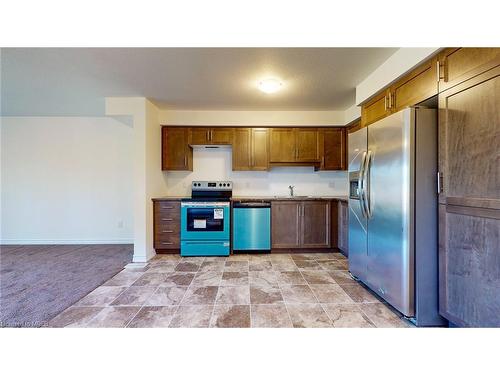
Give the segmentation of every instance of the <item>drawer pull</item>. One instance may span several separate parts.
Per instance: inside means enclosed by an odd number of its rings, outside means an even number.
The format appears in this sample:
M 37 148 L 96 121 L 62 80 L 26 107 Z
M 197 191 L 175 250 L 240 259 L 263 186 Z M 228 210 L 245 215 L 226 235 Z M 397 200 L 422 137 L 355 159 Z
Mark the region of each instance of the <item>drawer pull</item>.
M 162 242 L 163 245 L 173 245 L 173 242 Z
M 173 230 L 162 230 L 163 233 L 173 233 Z
M 172 209 L 175 207 L 171 206 L 161 206 L 162 209 Z
M 174 219 L 170 218 L 162 218 L 162 221 L 171 221 Z

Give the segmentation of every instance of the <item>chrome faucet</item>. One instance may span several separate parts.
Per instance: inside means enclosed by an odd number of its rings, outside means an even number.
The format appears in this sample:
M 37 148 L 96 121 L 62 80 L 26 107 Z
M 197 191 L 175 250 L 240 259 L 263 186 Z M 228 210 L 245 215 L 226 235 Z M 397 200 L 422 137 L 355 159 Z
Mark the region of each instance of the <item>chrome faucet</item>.
M 294 195 L 294 187 L 296 186 L 289 185 L 288 187 L 290 191 L 290 196 L 293 197 Z

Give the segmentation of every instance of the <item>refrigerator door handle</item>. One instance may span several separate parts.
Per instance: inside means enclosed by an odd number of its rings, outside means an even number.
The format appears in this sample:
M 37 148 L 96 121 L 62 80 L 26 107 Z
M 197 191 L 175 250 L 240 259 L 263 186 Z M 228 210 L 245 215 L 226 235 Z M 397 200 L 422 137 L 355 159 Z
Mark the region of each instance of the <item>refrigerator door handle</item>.
M 370 188 L 367 183 L 368 181 L 372 158 L 372 152 L 370 149 L 367 153 L 365 161 L 365 165 L 363 169 L 363 197 L 364 209 L 367 218 L 372 218 L 371 203 Z
M 363 179 L 365 164 L 367 154 L 365 150 L 362 155 L 362 159 L 360 164 L 360 168 L 358 180 L 358 193 L 359 199 L 360 209 L 362 213 L 363 217 L 367 217 L 367 214 L 365 210 L 364 195 L 364 179 Z

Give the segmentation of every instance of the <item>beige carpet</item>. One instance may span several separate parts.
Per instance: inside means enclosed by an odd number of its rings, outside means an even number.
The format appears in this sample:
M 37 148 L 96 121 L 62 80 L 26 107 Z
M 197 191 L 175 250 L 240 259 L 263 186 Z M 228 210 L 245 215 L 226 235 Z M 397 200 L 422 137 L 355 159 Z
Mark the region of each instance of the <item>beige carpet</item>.
M 0 250 L 0 327 L 39 327 L 45 325 L 48 321 L 120 271 L 132 258 L 133 249 L 132 245 L 35 245 L 19 246 L 1 245 Z

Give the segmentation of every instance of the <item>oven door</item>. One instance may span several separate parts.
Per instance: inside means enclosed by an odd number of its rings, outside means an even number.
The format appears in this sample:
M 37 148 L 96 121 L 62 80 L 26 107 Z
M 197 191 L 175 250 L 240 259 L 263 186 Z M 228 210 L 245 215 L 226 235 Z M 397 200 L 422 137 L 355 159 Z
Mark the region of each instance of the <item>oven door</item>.
M 230 206 L 230 202 L 181 202 L 181 240 L 229 240 Z

